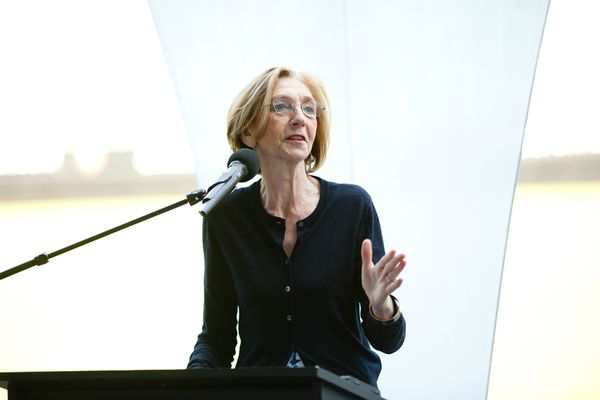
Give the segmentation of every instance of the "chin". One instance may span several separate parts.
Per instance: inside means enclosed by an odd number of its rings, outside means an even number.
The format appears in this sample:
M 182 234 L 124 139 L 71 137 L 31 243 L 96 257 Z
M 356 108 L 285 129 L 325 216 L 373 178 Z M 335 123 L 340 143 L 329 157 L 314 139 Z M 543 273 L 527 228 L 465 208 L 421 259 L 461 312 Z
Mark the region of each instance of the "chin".
M 305 160 L 309 157 L 310 153 L 305 151 L 293 151 L 289 152 L 286 152 L 284 156 L 285 159 L 292 163 L 304 163 Z

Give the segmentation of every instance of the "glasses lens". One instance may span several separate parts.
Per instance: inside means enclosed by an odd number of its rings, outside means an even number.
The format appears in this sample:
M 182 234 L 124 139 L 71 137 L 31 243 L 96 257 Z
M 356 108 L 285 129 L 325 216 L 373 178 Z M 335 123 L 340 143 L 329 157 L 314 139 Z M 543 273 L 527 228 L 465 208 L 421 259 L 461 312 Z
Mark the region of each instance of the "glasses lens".
M 318 105 L 312 102 L 306 102 L 301 105 L 303 113 L 308 116 L 311 117 L 316 117 L 318 114 Z
M 291 102 L 284 100 L 276 100 L 272 102 L 273 109 L 274 111 L 279 114 L 283 114 L 283 115 L 291 113 L 293 110 L 293 104 L 291 104 Z

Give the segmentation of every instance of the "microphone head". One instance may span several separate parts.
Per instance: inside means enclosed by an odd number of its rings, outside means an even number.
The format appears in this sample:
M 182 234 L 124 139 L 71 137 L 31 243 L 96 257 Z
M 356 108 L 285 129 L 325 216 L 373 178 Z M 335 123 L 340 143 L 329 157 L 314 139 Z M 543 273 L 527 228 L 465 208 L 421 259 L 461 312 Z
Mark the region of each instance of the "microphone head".
M 260 162 L 258 157 L 254 151 L 250 149 L 246 148 L 242 148 L 231 155 L 227 162 L 228 168 L 233 161 L 237 161 L 241 163 L 245 166 L 247 171 L 240 181 L 241 182 L 245 182 L 253 178 L 257 174 L 260 169 Z

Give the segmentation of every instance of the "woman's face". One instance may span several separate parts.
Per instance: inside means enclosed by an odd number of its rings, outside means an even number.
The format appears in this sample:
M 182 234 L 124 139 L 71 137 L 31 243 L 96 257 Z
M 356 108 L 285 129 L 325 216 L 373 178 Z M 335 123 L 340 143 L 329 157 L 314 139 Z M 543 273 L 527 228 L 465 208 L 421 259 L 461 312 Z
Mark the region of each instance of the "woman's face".
M 308 102 L 317 103 L 308 87 L 298 79 L 289 77 L 284 77 L 277 80 L 273 93 L 273 100 L 284 100 L 295 105 L 289 115 L 280 115 L 271 108 L 267 125 L 263 135 L 257 140 L 250 138 L 250 142 L 254 142 L 254 146 L 248 143 L 258 154 L 262 164 L 267 164 L 271 161 L 279 162 L 283 161 L 292 164 L 303 163 L 309 156 L 315 139 L 317 124 L 316 118 L 305 115 L 301 109 L 300 104 Z

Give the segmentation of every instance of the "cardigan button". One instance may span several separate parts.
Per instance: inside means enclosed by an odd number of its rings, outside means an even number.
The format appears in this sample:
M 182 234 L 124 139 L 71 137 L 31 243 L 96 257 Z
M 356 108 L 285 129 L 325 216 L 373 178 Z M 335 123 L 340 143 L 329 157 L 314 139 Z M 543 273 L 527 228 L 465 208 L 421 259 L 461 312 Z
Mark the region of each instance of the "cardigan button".
M 288 285 L 287 284 L 284 288 L 285 293 L 289 293 L 291 291 L 291 287 Z
M 284 265 L 287 266 L 289 266 L 290 262 L 289 258 L 286 258 L 284 261 Z
M 287 321 L 290 322 L 292 321 L 292 315 L 288 314 L 286 317 Z
M 299 221 L 297 224 L 298 227 L 302 227 L 304 226 L 304 222 L 303 221 Z

